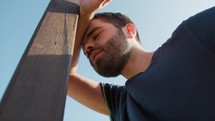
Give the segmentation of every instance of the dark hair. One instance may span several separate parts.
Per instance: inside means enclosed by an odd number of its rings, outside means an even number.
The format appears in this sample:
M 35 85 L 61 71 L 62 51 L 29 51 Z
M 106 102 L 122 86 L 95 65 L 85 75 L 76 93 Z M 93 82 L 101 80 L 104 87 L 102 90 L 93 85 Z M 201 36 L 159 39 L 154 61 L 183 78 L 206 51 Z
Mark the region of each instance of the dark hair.
M 105 22 L 113 24 L 114 26 L 120 29 L 129 23 L 130 23 L 134 24 L 131 19 L 127 16 L 121 13 L 103 12 L 105 13 L 97 13 L 94 17 L 94 19 L 99 19 Z M 140 40 L 138 31 L 135 32 L 137 32 L 136 37 L 136 38 L 139 42 L 140 43 L 141 43 Z

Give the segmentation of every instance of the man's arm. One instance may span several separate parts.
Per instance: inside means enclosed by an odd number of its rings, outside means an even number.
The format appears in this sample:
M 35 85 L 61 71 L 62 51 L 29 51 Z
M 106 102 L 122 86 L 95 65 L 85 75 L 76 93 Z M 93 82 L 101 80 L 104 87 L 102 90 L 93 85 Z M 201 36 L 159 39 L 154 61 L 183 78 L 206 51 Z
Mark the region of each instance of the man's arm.
M 90 21 L 94 16 L 97 10 L 98 10 L 102 8 L 110 2 L 110 0 L 80 0 L 80 13 L 77 31 L 73 57 L 71 65 L 71 69 L 69 81 L 68 90 L 68 95 L 84 105 L 96 111 L 104 114 L 108 114 L 107 108 L 105 103 L 104 100 L 101 88 L 99 84 L 99 83 L 83 77 L 76 72 L 77 68 L 78 61 L 80 54 L 81 42 L 87 28 L 90 22 Z

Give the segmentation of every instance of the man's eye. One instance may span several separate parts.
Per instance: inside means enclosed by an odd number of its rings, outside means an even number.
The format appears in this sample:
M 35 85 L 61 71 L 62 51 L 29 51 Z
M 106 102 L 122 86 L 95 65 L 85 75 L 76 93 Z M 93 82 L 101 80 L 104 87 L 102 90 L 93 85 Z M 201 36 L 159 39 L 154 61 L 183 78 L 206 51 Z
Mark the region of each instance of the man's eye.
M 99 38 L 100 33 L 97 34 L 93 37 L 94 39 L 95 40 Z

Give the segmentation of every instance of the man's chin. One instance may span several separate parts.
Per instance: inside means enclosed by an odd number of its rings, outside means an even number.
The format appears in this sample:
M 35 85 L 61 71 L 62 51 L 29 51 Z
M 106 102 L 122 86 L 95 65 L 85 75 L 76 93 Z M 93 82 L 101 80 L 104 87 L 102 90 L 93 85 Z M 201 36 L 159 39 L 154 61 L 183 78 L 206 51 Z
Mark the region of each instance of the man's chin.
M 100 70 L 95 70 L 99 75 L 105 77 L 109 78 L 112 77 L 116 77 L 120 75 L 120 73 L 111 73 L 111 71 L 109 70 L 102 71 Z

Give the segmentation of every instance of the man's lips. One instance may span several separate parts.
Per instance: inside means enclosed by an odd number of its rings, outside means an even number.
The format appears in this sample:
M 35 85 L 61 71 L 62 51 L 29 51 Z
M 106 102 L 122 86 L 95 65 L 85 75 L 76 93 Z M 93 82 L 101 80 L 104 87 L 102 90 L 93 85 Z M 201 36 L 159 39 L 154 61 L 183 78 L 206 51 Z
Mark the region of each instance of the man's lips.
M 91 52 L 89 56 L 90 61 L 93 62 L 98 54 L 103 50 L 94 50 L 92 51 Z

